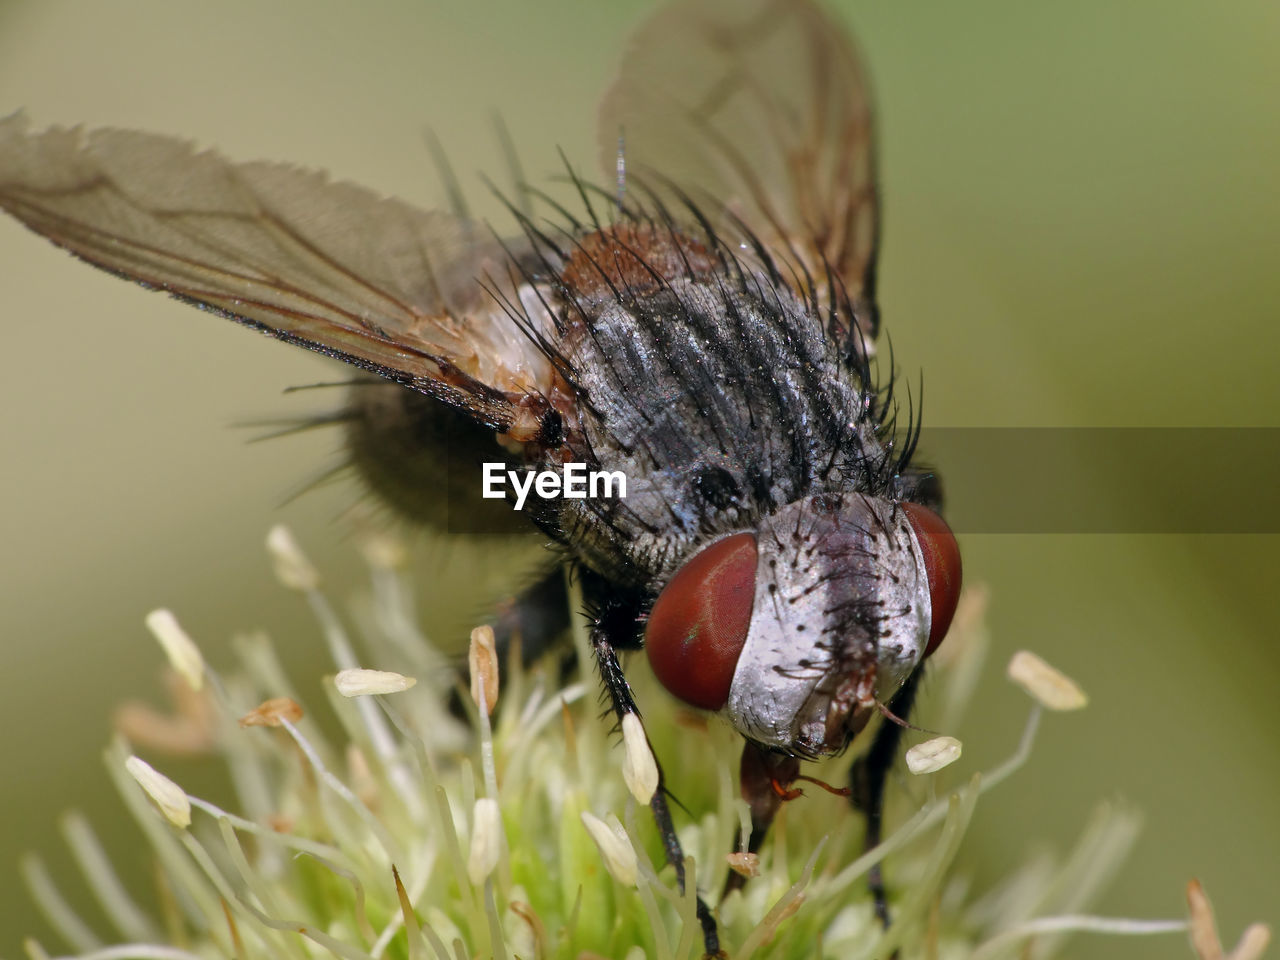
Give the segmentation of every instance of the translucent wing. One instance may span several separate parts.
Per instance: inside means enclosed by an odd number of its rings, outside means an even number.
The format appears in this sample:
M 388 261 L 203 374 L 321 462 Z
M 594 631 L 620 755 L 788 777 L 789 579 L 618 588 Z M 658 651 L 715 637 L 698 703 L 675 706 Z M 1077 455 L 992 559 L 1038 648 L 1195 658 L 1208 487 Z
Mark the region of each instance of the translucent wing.
M 0 120 L 0 206 L 32 229 L 97 266 L 212 309 L 278 337 L 358 365 L 442 399 L 501 431 L 511 426 L 520 397 L 550 391 L 554 375 L 550 362 L 482 285 L 482 281 L 516 303 L 508 254 L 484 229 L 441 212 L 423 212 L 351 184 L 330 182 L 323 174 L 277 164 L 231 162 L 179 140 L 131 131 L 52 128 L 33 134 L 21 114 Z
M 627 169 L 663 193 L 665 182 L 701 204 L 717 203 L 729 220 L 739 219 L 806 285 L 808 275 L 821 294 L 828 266 L 844 285 L 864 336 L 873 337 L 878 323 L 874 299 L 878 224 L 871 113 L 864 73 L 844 28 L 809 0 L 691 0 L 666 7 L 640 28 L 624 57 L 618 77 L 604 98 L 600 114 L 600 153 L 607 173 L 613 176 L 621 133 Z

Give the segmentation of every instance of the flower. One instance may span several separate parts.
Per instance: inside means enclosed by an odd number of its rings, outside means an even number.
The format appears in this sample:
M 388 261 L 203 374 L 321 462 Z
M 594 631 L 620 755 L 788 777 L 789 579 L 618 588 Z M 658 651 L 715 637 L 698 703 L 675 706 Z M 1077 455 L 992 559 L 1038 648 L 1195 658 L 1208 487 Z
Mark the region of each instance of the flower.
M 357 644 L 320 589 L 321 577 L 286 531 L 275 530 L 270 546 L 285 585 L 304 594 L 317 618 L 337 674 L 327 704 L 297 703 L 264 637 L 244 642 L 235 671 L 219 673 L 166 613 L 156 634 L 185 669 L 175 719 L 135 711 L 108 753 L 109 768 L 160 868 L 162 893 L 154 910 L 142 909 L 113 872 L 84 817 L 69 820 L 68 837 L 125 944 L 103 949 L 36 856 L 23 865 L 36 900 L 80 957 L 191 960 L 213 958 L 549 957 L 688 958 L 703 952 L 692 889 L 714 896 L 730 867 L 752 878 L 717 905 L 722 942 L 733 959 L 797 957 L 1018 957 L 1034 938 L 1038 957 L 1049 956 L 1071 930 L 1158 934 L 1188 929 L 1186 921 L 1124 921 L 1079 914 L 1110 877 L 1137 834 L 1137 817 L 1123 806 L 1101 807 L 1071 855 L 1059 863 L 1036 858 L 993 890 L 972 897 L 954 860 L 979 796 L 1011 776 L 1028 756 L 1043 709 L 1033 702 L 1019 747 L 1007 761 L 983 775 L 962 769 L 958 740 L 944 736 L 915 747 L 916 771 L 935 787 L 935 799 L 905 814 L 879 850 L 862 853 L 862 823 L 842 798 L 816 792 L 784 805 L 759 856 L 741 849 L 737 836 L 750 817 L 737 791 L 738 736 L 722 724 L 677 708 L 626 719 L 618 736 L 600 721 L 585 631 L 573 636 L 584 678 L 560 684 L 558 666 L 499 664 L 486 630 L 472 637 L 472 698 L 449 698 L 457 680 L 402 608 L 382 610 Z M 205 749 L 228 766 L 239 795 L 235 811 L 192 797 L 135 753 L 178 743 Z M 944 703 L 964 699 L 985 643 L 979 594 L 968 598 L 938 671 Z M 655 753 L 662 758 L 679 801 L 689 892 L 679 892 L 644 804 L 656 786 Z M 365 551 L 377 602 L 395 606 L 408 591 L 384 588 L 404 577 L 403 551 L 387 548 Z M 893 925 L 883 930 L 874 915 L 864 876 L 883 857 L 894 882 Z M 310 715 L 324 708 L 335 715 L 343 734 L 333 739 Z M 1053 677 L 1054 689 L 1078 692 L 1072 683 L 1037 660 L 1032 675 Z M 662 702 L 652 679 L 634 677 L 640 702 Z M 51 955 L 32 940 L 27 953 L 35 960 Z M 1203 906 L 1197 943 L 1208 944 Z M 182 737 L 161 728 L 180 723 Z

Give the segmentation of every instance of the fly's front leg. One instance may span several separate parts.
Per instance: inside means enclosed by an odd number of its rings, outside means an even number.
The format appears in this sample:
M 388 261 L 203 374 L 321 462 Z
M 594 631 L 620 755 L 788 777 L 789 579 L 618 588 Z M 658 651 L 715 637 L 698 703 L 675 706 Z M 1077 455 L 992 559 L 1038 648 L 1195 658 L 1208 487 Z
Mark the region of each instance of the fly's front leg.
M 618 648 L 636 647 L 635 628 L 640 608 L 634 601 L 605 599 L 594 603 L 595 615 L 590 637 L 601 678 L 612 707 L 621 725 L 626 715 L 633 715 L 639 720 L 639 711 L 618 659 Z M 655 757 L 658 773 L 658 786 L 648 803 L 662 840 L 667 861 L 675 871 L 679 890 L 685 892 L 686 882 L 683 853 L 672 819 L 662 769 Z M 715 919 L 702 897 L 698 894 L 696 911 L 702 930 L 706 957 L 722 957 Z
M 879 845 L 882 839 L 884 794 L 889 773 L 896 759 L 904 727 L 886 717 L 877 730 L 869 750 L 854 763 L 850 771 L 851 804 L 863 811 L 866 818 L 864 850 L 869 850 Z M 873 897 L 876 915 L 885 927 L 891 923 L 881 864 L 877 862 L 868 872 L 868 881 Z M 894 715 L 905 722 L 914 702 L 923 669 L 917 668 L 899 690 L 891 705 Z

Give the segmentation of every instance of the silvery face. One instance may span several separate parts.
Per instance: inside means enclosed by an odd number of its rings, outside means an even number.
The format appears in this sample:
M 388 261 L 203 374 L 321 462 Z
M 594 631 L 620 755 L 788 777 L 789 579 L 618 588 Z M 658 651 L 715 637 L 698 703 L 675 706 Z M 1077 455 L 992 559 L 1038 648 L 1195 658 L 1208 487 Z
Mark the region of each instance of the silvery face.
M 757 532 L 758 558 L 752 619 L 723 712 L 740 733 L 759 744 L 802 756 L 818 756 L 838 751 L 866 723 L 878 702 L 886 704 L 924 655 L 931 628 L 929 584 L 919 541 L 903 509 L 888 501 L 858 494 L 818 496 L 790 505 L 772 516 Z

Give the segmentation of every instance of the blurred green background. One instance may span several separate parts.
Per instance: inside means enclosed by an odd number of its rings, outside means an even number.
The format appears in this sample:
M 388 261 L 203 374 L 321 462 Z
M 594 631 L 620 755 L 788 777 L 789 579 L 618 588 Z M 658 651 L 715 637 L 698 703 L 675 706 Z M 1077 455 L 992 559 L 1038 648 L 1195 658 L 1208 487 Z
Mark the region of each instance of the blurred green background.
M 929 424 L 943 426 L 1240 425 L 1280 427 L 1280 278 L 1280 5 L 1264 0 L 1219 5 L 1161 0 L 1028 4 L 1010 0 L 892 3 L 840 2 L 870 61 L 880 109 L 886 216 L 882 304 L 903 371 L 927 377 Z M 16 857 L 33 848 L 70 877 L 55 818 L 71 805 L 89 810 L 118 861 L 140 870 L 145 861 L 100 768 L 111 708 L 125 697 L 156 697 L 160 657 L 141 625 L 149 608 L 171 605 L 215 662 L 230 662 L 224 641 L 238 629 L 268 628 L 302 675 L 321 669 L 303 604 L 273 585 L 260 545 L 270 523 L 287 521 L 324 569 L 337 598 L 359 582 L 359 563 L 336 516 L 356 494 L 339 485 L 278 505 L 337 458 L 340 438 L 329 432 L 251 446 L 232 422 L 316 411 L 337 399 L 321 392 L 281 396 L 282 387 L 336 378 L 330 365 L 82 267 L 10 222 L 0 221 L 0 321 L 3 331 L 0 618 L 0 955 L 17 955 L 22 934 L 46 931 L 17 882 Z M 1229 939 L 1250 919 L 1280 920 L 1278 550 L 1275 536 L 966 536 L 966 579 L 990 584 L 995 655 L 964 730 L 966 768 L 984 769 L 1011 750 L 1023 717 L 1022 695 L 1002 681 L 1003 659 L 1028 646 L 1074 675 L 1093 696 L 1085 714 L 1049 718 L 1030 767 L 983 802 L 963 858 L 982 881 L 1011 868 L 1035 837 L 1066 845 L 1099 799 L 1125 797 L 1146 812 L 1146 832 L 1099 911 L 1123 915 L 1180 916 L 1186 879 L 1203 879 Z M 70 0 L 0 1 L 0 113 L 25 106 L 35 121 L 140 127 L 190 136 L 238 158 L 294 159 L 428 206 L 440 196 L 422 139 L 427 123 L 441 136 L 473 196 L 483 196 L 474 168 L 502 176 L 490 115 L 500 108 L 532 177 L 554 171 L 557 144 L 591 170 L 593 108 L 630 26 L 651 7 L 645 2 L 402 2 L 360 7 L 333 1 L 89 4 Z M 442 640 L 460 638 L 517 559 L 507 551 L 420 544 L 423 605 Z M 1075 957 L 1183 956 L 1180 942 L 1075 940 Z M 1247 449 L 1220 469 L 1221 494 L 1248 510 L 1250 489 L 1278 482 L 1253 473 Z M 188 788 L 221 789 L 197 764 L 174 765 Z

